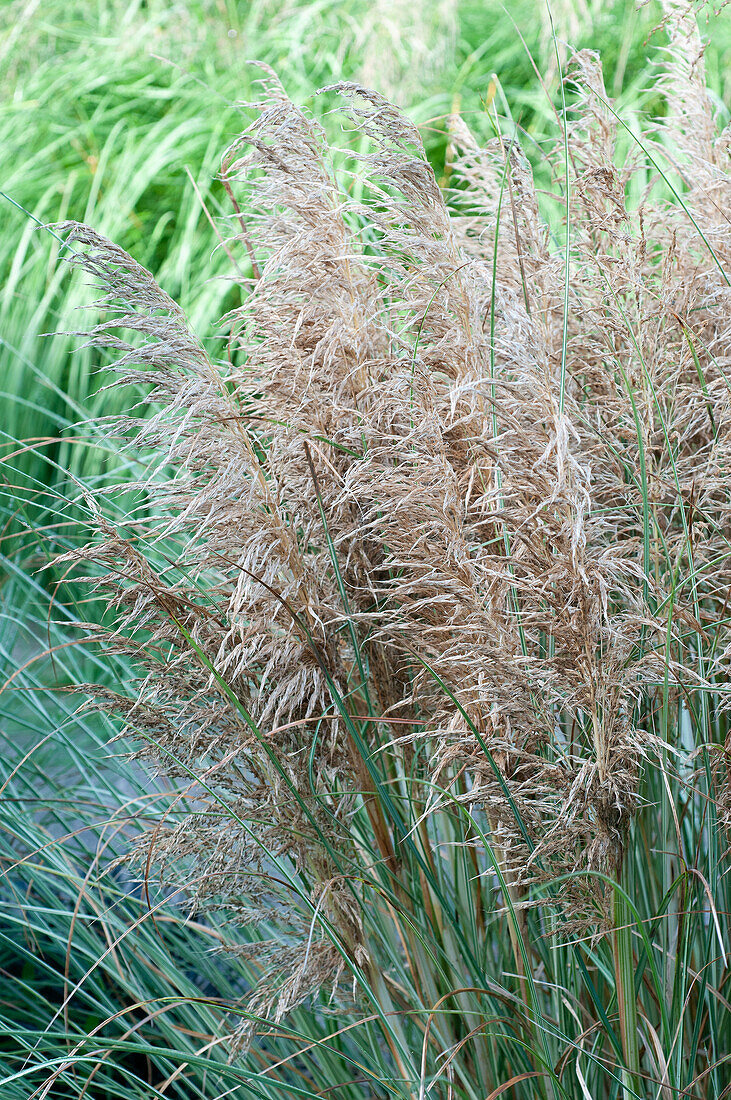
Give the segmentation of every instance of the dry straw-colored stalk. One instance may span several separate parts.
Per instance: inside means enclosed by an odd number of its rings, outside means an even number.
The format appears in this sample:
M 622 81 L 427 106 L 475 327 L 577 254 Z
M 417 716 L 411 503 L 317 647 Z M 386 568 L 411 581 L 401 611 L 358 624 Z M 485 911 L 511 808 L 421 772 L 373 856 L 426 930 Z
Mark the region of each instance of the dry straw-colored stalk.
M 225 907 L 239 924 L 263 921 L 272 952 L 247 1007 L 277 1019 L 312 993 L 359 974 L 375 989 L 380 965 L 371 908 L 397 921 L 412 906 L 414 873 L 434 926 L 448 924 L 440 893 L 439 814 L 484 822 L 494 863 L 473 829 L 462 840 L 473 848 L 477 901 L 511 906 L 517 969 L 524 907 L 541 902 L 564 927 L 604 927 L 610 897 L 602 875 L 618 878 L 644 767 L 661 755 L 673 762 L 688 746 L 661 743 L 648 716 L 659 699 L 680 708 L 680 681 L 711 689 L 728 682 L 731 485 L 729 133 L 716 136 L 696 25 L 679 7 L 668 5 L 670 47 L 663 61 L 667 116 L 637 140 L 626 137 L 604 89 L 599 58 L 586 51 L 575 56 L 568 75 L 577 91 L 560 141 L 547 155 L 554 195 L 541 202 L 517 135 L 503 132 L 482 148 L 459 118 L 452 121 L 451 192 L 441 193 L 414 125 L 379 94 L 347 83 L 333 89 L 360 135 L 357 171 L 265 70 L 255 120 L 225 154 L 225 177 L 238 206 L 227 245 L 241 268 L 253 248 L 257 279 L 244 283 L 244 304 L 228 315 L 228 357 L 214 362 L 148 271 L 85 225 L 63 227 L 76 259 L 99 284 L 104 318 L 89 335 L 93 345 L 118 352 L 119 383 L 147 386 L 143 415 L 113 426 L 151 465 L 143 488 L 153 519 L 113 521 L 93 504 L 95 537 L 77 557 L 93 564 L 94 582 L 121 612 L 109 642 L 133 655 L 141 676 L 129 695 L 96 694 L 168 775 L 196 785 L 192 811 L 175 825 L 164 819 L 140 845 L 172 879 L 189 874 L 195 905 Z M 720 790 L 728 797 L 723 748 L 719 746 Z

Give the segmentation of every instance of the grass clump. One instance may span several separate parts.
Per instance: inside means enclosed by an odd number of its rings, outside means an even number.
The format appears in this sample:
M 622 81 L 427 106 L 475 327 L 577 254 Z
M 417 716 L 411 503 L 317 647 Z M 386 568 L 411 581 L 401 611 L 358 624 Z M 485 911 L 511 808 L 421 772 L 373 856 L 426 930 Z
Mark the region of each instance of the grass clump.
M 573 56 L 558 142 L 546 153 L 552 188 L 540 195 L 518 131 L 492 111 L 493 138 L 479 142 L 460 118 L 451 119 L 447 196 L 428 162 L 418 130 L 391 102 L 351 81 L 327 88 L 357 136 L 343 152 L 265 68 L 253 122 L 223 155 L 235 206 L 223 232 L 243 304 L 226 313 L 227 356 L 211 357 L 174 300 L 133 257 L 86 224 L 68 223 L 56 228 L 99 290 L 89 345 L 117 355 L 118 382 L 146 393 L 140 413 L 108 424 L 109 430 L 146 468 L 125 511 L 89 493 L 89 542 L 67 554 L 119 614 L 99 639 L 135 671 L 129 687 L 87 685 L 96 707 L 115 716 L 143 759 L 171 783 L 169 806 L 133 843 L 149 889 L 170 890 L 219 933 L 238 969 L 227 1021 L 213 1020 L 195 1055 L 180 1056 L 179 1095 L 280 1095 L 482 1100 L 486 1097 L 720 1097 L 730 1056 L 727 987 L 728 666 L 729 662 L 730 265 L 728 133 L 717 133 L 695 20 L 667 0 L 662 119 L 627 141 L 594 52 Z M 83 1037 L 60 1069 L 48 1054 L 49 1083 L 100 1061 Z M 225 1044 L 230 1068 L 208 1055 Z M 153 1096 L 169 1088 L 152 1075 Z

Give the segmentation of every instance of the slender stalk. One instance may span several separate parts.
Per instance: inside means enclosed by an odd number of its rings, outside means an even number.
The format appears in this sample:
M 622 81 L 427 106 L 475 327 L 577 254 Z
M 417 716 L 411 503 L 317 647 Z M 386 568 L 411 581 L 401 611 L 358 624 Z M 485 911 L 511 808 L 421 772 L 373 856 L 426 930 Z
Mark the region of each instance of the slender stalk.
M 622 1071 L 623 1098 L 627 1100 L 642 1095 L 639 1073 L 638 1020 L 634 978 L 635 972 L 633 955 L 632 920 L 623 889 L 614 890 L 612 909 L 614 972 L 624 1064 Z

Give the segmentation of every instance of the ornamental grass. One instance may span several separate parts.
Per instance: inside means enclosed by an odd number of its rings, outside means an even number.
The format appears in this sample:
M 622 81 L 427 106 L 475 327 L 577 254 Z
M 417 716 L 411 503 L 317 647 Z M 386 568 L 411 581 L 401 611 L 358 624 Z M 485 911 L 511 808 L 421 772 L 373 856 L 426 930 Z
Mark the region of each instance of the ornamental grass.
M 133 258 L 84 224 L 56 227 L 95 286 L 101 317 L 86 343 L 116 356 L 117 384 L 144 397 L 104 428 L 147 468 L 123 514 L 102 494 L 88 494 L 89 539 L 64 559 L 113 610 L 99 644 L 131 661 L 137 678 L 116 690 L 87 685 L 91 706 L 112 712 L 129 747 L 179 792 L 136 841 L 130 858 L 147 890 L 169 890 L 197 921 L 223 920 L 225 950 L 247 978 L 223 1028 L 239 1095 L 466 1100 L 491 1098 L 720 1097 L 729 1078 L 728 887 L 731 466 L 731 189 L 728 130 L 718 134 L 696 24 L 683 5 L 666 2 L 667 47 L 656 58 L 666 113 L 631 133 L 606 93 L 597 54 L 574 54 L 563 78 L 554 146 L 539 148 L 488 104 L 495 137 L 480 145 L 460 117 L 450 119 L 444 178 L 438 183 L 414 124 L 380 94 L 348 82 L 322 89 L 344 120 L 341 149 L 263 67 L 251 123 L 223 155 L 221 174 L 232 208 L 219 237 L 243 303 L 222 318 L 225 350 L 212 359 L 177 305 Z

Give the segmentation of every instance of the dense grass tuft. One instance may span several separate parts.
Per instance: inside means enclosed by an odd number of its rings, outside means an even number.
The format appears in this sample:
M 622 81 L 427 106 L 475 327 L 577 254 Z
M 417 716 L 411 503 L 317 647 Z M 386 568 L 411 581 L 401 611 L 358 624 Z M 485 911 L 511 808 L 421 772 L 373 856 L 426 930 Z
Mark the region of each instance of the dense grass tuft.
M 9 121 L 19 136 L 31 88 L 48 97 L 37 154 L 8 190 L 52 230 L 14 241 L 4 315 L 19 327 L 7 344 L 17 419 L 6 453 L 1 709 L 5 732 L 0 898 L 0 961 L 10 993 L 0 1007 L 0 1078 L 7 1097 L 280 1096 L 473 1100 L 497 1097 L 722 1097 L 729 1074 L 728 897 L 731 458 L 729 146 L 713 53 L 704 57 L 694 18 L 671 0 L 652 47 L 570 54 L 539 24 L 530 40 L 548 84 L 517 91 L 526 59 L 505 16 L 482 36 L 490 12 L 469 5 L 398 14 L 414 33 L 382 75 L 412 115 L 364 87 L 396 15 L 378 10 L 366 35 L 357 5 L 278 5 L 100 5 L 91 35 L 72 9 L 55 26 L 18 7 L 4 42 L 19 96 Z M 78 71 L 77 93 L 34 72 L 62 36 Z M 134 44 L 139 30 L 184 61 L 185 71 L 149 65 Z M 603 35 L 599 11 L 556 10 L 575 37 Z M 38 340 L 49 320 L 86 334 L 84 354 L 68 367 L 72 337 Z M 78 126 L 75 154 L 53 130 L 64 101 L 69 118 L 98 105 Z M 483 57 L 512 41 L 497 79 L 474 91 Z M 211 112 L 209 87 L 232 100 L 244 87 L 254 103 Z M 239 67 L 241 42 L 283 71 Z M 70 313 L 90 297 L 60 258 L 87 272 L 94 289 L 88 313 Z M 219 180 L 206 183 L 213 145 L 225 148 Z M 176 182 L 174 169 L 189 153 L 196 186 Z M 413 85 L 414 59 L 435 84 L 433 97 Z M 110 40 L 118 44 L 113 78 L 98 68 Z M 30 394 L 27 377 L 40 379 L 51 401 Z M 109 388 L 89 396 L 96 369 Z

